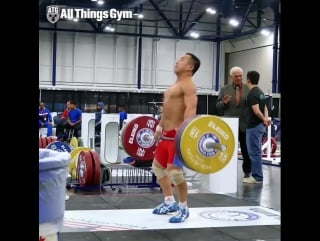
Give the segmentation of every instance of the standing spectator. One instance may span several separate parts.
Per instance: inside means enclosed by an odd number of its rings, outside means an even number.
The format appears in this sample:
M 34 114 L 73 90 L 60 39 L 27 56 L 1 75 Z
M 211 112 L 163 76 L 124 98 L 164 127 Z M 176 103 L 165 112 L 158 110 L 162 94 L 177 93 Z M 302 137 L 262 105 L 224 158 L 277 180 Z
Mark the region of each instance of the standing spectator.
M 39 128 L 47 127 L 47 136 L 52 136 L 52 116 L 50 110 L 45 107 L 45 103 L 44 102 L 40 102 L 39 105 Z
M 102 102 L 97 102 L 96 106 L 95 119 L 95 131 L 96 135 L 100 135 L 101 129 L 101 120 L 102 114 L 106 114 L 107 113 L 104 108 L 105 108 L 105 104 Z
M 127 120 L 127 113 L 125 109 L 125 106 L 123 105 L 119 105 L 118 109 L 120 117 L 119 128 L 119 130 L 121 130 L 123 125 L 123 122 L 126 118 Z
M 246 130 L 247 124 L 246 120 L 245 111 L 246 106 L 245 103 L 245 99 L 249 91 L 248 86 L 242 82 L 243 78 L 243 69 L 239 67 L 234 67 L 230 69 L 231 83 L 224 86 L 220 90 L 216 105 L 217 110 L 219 115 L 227 117 L 239 117 L 239 122 L 238 139 L 240 143 L 241 152 L 243 157 L 242 169 L 244 173 L 244 178 L 249 177 L 251 172 L 251 161 L 248 152 L 246 142 Z
M 252 172 L 250 177 L 244 178 L 243 182 L 246 183 L 251 183 L 251 184 L 263 182 L 262 157 L 262 152 L 261 148 L 262 138 L 267 126 L 271 125 L 271 121 L 269 118 L 268 108 L 266 103 L 267 99 L 262 90 L 258 86 L 260 75 L 257 71 L 248 71 L 247 76 L 247 83 L 250 90 L 247 96 L 247 102 L 246 115 L 248 119 L 248 125 L 246 131 L 246 139 L 248 150 L 249 155 L 252 162 Z
M 76 103 L 72 100 L 70 100 L 70 110 L 68 114 L 67 122 L 68 123 L 64 124 L 64 128 L 68 130 L 73 129 L 74 129 L 74 137 L 78 137 L 81 135 L 80 130 L 81 130 L 82 112 L 79 108 L 76 107 Z

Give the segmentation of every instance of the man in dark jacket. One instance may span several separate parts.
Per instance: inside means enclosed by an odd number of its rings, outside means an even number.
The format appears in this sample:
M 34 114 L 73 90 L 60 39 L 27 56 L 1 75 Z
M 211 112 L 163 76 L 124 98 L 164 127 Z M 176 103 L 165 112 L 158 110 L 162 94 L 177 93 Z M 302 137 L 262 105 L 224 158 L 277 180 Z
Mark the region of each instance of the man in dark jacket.
M 219 115 L 227 117 L 239 117 L 239 128 L 238 137 L 243 158 L 243 162 L 242 167 L 244 174 L 244 178 L 250 177 L 251 171 L 251 160 L 248 153 L 246 142 L 246 134 L 247 122 L 245 114 L 245 110 L 246 106 L 245 100 L 249 90 L 248 86 L 243 82 L 243 69 L 239 67 L 233 67 L 230 71 L 231 82 L 221 88 L 217 101 L 216 106 Z
M 101 129 L 101 120 L 102 114 L 106 114 L 107 113 L 104 108 L 105 108 L 105 104 L 102 102 L 97 102 L 96 106 L 95 119 L 95 133 L 98 135 L 100 135 Z

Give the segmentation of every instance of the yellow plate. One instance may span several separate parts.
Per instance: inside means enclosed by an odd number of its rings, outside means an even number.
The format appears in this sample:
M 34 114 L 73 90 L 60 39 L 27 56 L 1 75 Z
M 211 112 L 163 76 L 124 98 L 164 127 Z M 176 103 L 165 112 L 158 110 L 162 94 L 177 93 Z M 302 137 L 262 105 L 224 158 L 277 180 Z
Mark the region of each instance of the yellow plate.
M 72 178 L 76 178 L 76 173 L 78 158 L 80 152 L 83 151 L 88 151 L 92 150 L 88 147 L 75 147 L 70 153 L 71 157 L 71 161 L 69 165 L 69 172 L 71 176 L 72 174 Z
M 196 117 L 191 120 L 184 126 L 180 129 L 177 138 L 177 153 L 183 163 L 189 168 L 199 173 L 208 174 L 217 172 L 224 168 L 231 160 L 235 149 L 235 139 L 231 128 L 224 120 L 216 116 L 208 115 L 202 115 Z M 221 145 L 225 149 L 221 150 L 209 146 L 213 143 L 215 145 Z
M 79 147 L 78 143 L 78 139 L 76 137 L 72 137 L 69 144 L 72 149 Z

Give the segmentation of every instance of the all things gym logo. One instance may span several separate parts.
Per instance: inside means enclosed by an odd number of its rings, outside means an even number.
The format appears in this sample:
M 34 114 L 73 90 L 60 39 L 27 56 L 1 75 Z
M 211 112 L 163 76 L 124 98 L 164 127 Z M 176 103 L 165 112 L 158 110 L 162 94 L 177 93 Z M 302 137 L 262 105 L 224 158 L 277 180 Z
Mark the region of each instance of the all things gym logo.
M 129 10 L 127 12 L 126 10 L 118 11 L 119 10 L 113 8 L 108 10 L 95 10 L 79 8 L 70 8 L 64 7 L 57 5 L 49 5 L 46 9 L 46 13 L 47 19 L 49 22 L 53 24 L 57 22 L 61 19 L 70 19 L 68 20 L 75 19 L 95 19 L 100 22 L 104 19 L 114 19 L 118 21 L 122 20 L 123 19 L 129 19 L 133 18 L 133 12 Z

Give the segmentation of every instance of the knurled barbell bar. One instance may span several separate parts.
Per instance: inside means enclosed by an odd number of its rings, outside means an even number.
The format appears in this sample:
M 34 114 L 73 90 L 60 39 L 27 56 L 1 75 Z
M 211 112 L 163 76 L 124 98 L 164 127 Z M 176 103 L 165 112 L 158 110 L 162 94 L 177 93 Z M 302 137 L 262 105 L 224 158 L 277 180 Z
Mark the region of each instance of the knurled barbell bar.
M 160 139 L 164 140 L 175 141 L 176 147 L 176 153 L 185 166 L 197 172 L 207 174 L 217 172 L 225 167 L 231 160 L 234 153 L 236 144 L 234 136 L 231 128 L 222 118 L 211 115 L 200 115 L 185 121 L 178 131 L 175 138 L 161 137 Z M 140 116 L 130 121 L 125 125 L 121 135 L 121 139 L 124 150 L 132 157 L 137 160 L 152 160 L 154 156 L 155 150 L 157 145 L 157 141 L 154 136 L 156 126 L 160 123 L 157 119 L 147 116 Z

